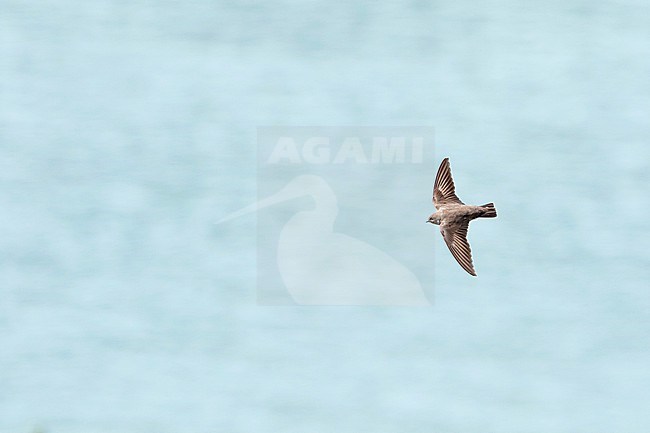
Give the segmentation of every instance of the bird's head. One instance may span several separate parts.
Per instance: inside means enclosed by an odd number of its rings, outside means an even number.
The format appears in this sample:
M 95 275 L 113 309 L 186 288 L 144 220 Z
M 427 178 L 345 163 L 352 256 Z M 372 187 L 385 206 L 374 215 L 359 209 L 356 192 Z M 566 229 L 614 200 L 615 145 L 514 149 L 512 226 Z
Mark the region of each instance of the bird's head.
M 433 213 L 426 222 L 429 223 L 436 224 L 434 225 L 439 225 L 440 223 L 440 215 L 437 214 L 437 213 Z

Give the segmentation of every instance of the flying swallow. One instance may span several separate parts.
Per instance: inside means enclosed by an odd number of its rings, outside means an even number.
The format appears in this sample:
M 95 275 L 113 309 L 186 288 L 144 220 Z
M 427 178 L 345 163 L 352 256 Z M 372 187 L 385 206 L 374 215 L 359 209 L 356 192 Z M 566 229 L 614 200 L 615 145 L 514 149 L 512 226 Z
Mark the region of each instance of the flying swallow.
M 467 240 L 468 225 L 471 220 L 478 218 L 493 218 L 498 216 L 493 203 L 488 203 L 480 206 L 466 205 L 459 199 L 455 192 L 455 187 L 450 168 L 449 158 L 445 158 L 438 169 L 433 190 L 433 203 L 437 211 L 430 216 L 427 222 L 440 226 L 440 231 L 452 255 L 464 270 L 473 276 L 477 275 L 474 269 L 470 246 Z

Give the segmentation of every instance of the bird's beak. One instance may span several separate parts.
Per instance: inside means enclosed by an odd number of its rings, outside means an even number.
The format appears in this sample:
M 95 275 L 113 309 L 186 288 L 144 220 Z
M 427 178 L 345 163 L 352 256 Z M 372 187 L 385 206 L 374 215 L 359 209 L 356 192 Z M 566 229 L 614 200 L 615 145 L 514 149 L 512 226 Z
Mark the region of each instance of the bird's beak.
M 432 223 L 432 221 L 431 220 L 427 220 L 426 223 Z
M 267 198 L 259 200 L 257 203 L 254 203 L 224 217 L 216 222 L 215 224 L 220 224 L 230 220 L 259 210 L 263 208 L 295 198 L 301 195 L 291 191 L 286 186 L 281 191 Z

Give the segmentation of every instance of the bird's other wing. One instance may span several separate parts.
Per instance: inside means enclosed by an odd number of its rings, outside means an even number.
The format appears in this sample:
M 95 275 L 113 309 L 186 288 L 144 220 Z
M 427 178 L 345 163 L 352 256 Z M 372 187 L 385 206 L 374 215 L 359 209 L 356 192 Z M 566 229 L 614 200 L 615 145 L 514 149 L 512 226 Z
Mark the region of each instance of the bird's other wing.
M 441 233 L 450 251 L 453 256 L 463 269 L 473 276 L 477 275 L 473 266 L 472 255 L 470 246 L 467 240 L 467 236 L 469 221 L 466 221 L 461 223 L 445 224 L 441 225 L 440 228 Z
M 438 170 L 435 181 L 433 191 L 433 201 L 434 205 L 438 210 L 442 205 L 451 203 L 458 204 L 465 204 L 455 195 L 455 187 L 450 168 L 449 158 L 445 158 L 442 162 Z

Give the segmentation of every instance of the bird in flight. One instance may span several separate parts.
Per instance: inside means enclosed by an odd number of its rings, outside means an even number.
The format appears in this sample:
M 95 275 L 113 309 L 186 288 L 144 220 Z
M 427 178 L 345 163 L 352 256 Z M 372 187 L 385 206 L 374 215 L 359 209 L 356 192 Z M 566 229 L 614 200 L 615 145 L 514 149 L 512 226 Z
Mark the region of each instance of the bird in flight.
M 427 222 L 438 225 L 445 242 L 453 256 L 463 269 L 473 276 L 477 275 L 474 269 L 470 246 L 467 240 L 468 225 L 471 220 L 478 218 L 493 218 L 498 216 L 493 203 L 488 203 L 480 206 L 466 205 L 459 199 L 455 192 L 455 187 L 450 168 L 449 158 L 445 158 L 438 169 L 433 190 L 433 203 L 437 211 L 430 216 Z

